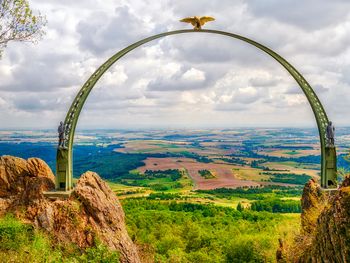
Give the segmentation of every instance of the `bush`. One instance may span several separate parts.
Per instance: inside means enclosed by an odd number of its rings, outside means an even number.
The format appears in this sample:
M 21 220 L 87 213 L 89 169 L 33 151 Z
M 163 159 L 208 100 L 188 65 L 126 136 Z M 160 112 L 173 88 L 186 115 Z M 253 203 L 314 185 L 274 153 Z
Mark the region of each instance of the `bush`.
M 251 210 L 256 211 L 266 211 L 276 213 L 301 213 L 301 203 L 300 201 L 292 200 L 269 199 L 266 200 L 256 201 L 251 204 Z
M 119 255 L 118 253 L 114 251 L 110 251 L 107 247 L 99 242 L 98 242 L 96 246 L 91 248 L 86 249 L 84 254 L 79 258 L 80 262 L 95 263 L 102 263 L 119 262 Z
M 258 263 L 261 262 L 261 263 L 266 262 L 262 251 L 258 248 L 257 243 L 257 239 L 255 242 L 251 239 L 250 238 L 246 239 L 242 238 L 237 239 L 230 243 L 226 252 L 226 256 L 227 262 L 237 263 L 246 262 Z
M 91 263 L 98 262 L 119 262 L 119 258 L 118 253 L 109 251 L 107 247 L 99 243 L 94 247 L 82 251 L 72 244 L 65 246 L 61 246 L 53 243 L 49 236 L 35 229 L 30 224 L 24 224 L 17 219 L 12 214 L 7 214 L 6 216 L 0 219 L 0 262 L 35 262 L 39 263 L 43 262 L 47 263 L 64 262 L 87 262 Z

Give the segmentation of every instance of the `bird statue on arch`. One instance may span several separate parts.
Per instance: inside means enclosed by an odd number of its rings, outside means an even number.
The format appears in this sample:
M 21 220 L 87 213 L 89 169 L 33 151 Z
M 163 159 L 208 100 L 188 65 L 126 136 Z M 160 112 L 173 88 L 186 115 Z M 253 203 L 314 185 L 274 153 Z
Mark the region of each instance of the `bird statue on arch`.
M 193 25 L 195 30 L 200 30 L 205 23 L 210 21 L 214 21 L 215 19 L 215 18 L 208 16 L 203 16 L 201 17 L 195 16 L 193 17 L 189 17 L 181 19 L 180 22 L 182 22 L 189 23 Z

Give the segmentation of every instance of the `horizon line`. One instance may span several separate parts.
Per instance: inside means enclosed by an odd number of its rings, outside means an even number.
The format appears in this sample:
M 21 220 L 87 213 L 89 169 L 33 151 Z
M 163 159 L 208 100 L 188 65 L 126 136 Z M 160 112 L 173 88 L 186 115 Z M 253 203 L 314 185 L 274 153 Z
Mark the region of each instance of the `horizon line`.
M 143 127 L 117 128 L 109 127 L 111 128 L 106 127 L 102 128 L 77 128 L 76 131 L 99 130 L 114 130 L 129 131 L 138 130 L 136 131 L 143 130 L 228 130 L 233 129 L 231 130 L 238 129 L 317 129 L 317 126 L 262 126 L 239 126 L 235 127 L 153 127 L 155 128 Z M 25 127 L 21 128 L 0 128 L 0 131 L 33 131 L 52 130 L 56 130 L 56 128 L 42 128 Z M 350 128 L 350 126 L 337 126 L 337 128 Z

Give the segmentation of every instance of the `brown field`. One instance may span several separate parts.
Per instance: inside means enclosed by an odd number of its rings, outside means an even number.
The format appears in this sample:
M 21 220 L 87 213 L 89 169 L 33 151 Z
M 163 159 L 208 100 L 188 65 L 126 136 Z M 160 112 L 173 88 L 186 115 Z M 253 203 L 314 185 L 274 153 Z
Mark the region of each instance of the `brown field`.
M 124 148 L 119 148 L 115 149 L 116 152 L 129 153 L 150 153 L 179 152 L 192 152 L 204 156 L 214 156 L 218 155 L 220 156 L 231 153 L 234 147 L 230 150 L 217 149 L 217 143 L 211 143 L 207 146 L 205 142 L 200 144 L 203 148 L 194 147 L 188 142 L 159 140 L 135 140 L 133 141 L 129 141 L 123 144 Z
M 259 186 L 260 182 L 249 180 L 243 180 L 239 178 L 233 173 L 233 169 L 235 166 L 227 164 L 209 163 L 201 163 L 189 158 L 147 158 L 144 166 L 138 168 L 139 172 L 144 172 L 147 170 L 156 170 L 179 169 L 185 169 L 190 177 L 194 183 L 194 189 L 201 189 L 206 190 L 225 187 L 230 188 L 236 188 L 242 186 Z M 198 171 L 204 169 L 211 171 L 216 174 L 216 178 L 210 179 L 205 179 L 199 175 Z
M 319 149 L 305 150 L 298 150 L 294 152 L 296 153 L 291 154 L 289 153 L 293 151 L 287 150 L 275 149 L 277 150 L 267 151 L 259 151 L 259 154 L 264 155 L 278 157 L 284 157 L 289 158 L 294 157 L 296 158 L 304 156 L 313 155 L 318 155 L 320 154 L 320 150 Z

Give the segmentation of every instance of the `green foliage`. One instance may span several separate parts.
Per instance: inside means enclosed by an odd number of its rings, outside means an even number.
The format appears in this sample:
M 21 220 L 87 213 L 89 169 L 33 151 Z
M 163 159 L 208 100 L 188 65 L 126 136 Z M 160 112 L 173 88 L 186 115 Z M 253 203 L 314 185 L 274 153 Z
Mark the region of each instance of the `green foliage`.
M 119 255 L 117 252 L 111 251 L 104 245 L 100 243 L 99 243 L 94 247 L 88 248 L 86 249 L 84 254 L 79 258 L 79 262 L 94 263 L 102 263 L 119 262 Z
M 296 200 L 289 200 L 271 199 L 267 199 L 265 200 L 264 200 L 252 202 L 251 206 L 251 210 L 256 211 L 266 211 L 276 213 L 301 213 L 301 202 Z
M 181 198 L 180 194 L 175 194 L 165 193 L 161 192 L 163 193 L 151 193 L 147 198 L 147 199 L 152 200 L 168 200 L 181 199 Z
M 210 171 L 205 169 L 203 170 L 199 170 L 198 173 L 203 177 L 206 179 L 211 179 L 216 177 L 212 174 L 212 172 Z
M 262 248 L 259 248 L 260 242 L 257 240 L 253 238 L 245 236 L 242 237 L 244 238 L 241 237 L 233 239 L 229 244 L 226 253 L 226 258 L 227 262 L 238 262 L 236 263 L 245 262 L 252 262 L 256 263 L 261 262 L 261 263 L 266 262 Z
M 2 0 L 0 3 L 0 55 L 1 57 L 1 52 L 6 46 L 8 42 L 13 41 L 27 41 L 34 42 L 41 38 L 44 33 L 43 28 L 46 23 L 46 19 L 40 14 L 34 15 L 27 0 Z
M 285 218 L 280 215 L 263 212 L 255 212 L 247 210 L 240 212 L 232 208 L 182 202 L 149 200 L 143 198 L 139 199 L 122 199 L 123 208 L 125 212 L 129 235 L 138 244 L 148 244 L 150 253 L 155 253 L 155 262 L 211 262 L 215 263 L 226 262 L 274 262 L 278 238 L 281 234 L 276 226 L 287 224 Z
M 263 172 L 262 174 L 266 175 L 270 175 L 270 181 L 275 182 L 282 183 L 286 183 L 303 185 L 311 179 L 312 177 L 306 174 L 300 174 L 302 175 L 290 173 L 275 173 Z
M 178 180 L 182 177 L 183 173 L 177 169 L 170 169 L 166 170 L 158 171 L 146 170 L 144 174 L 147 179 L 168 178 L 169 178 L 173 181 L 177 181 Z
M 291 155 L 295 155 L 300 153 L 300 152 L 293 150 L 291 151 L 283 152 L 286 154 Z
M 236 209 L 238 209 L 236 210 L 241 212 L 245 209 L 244 208 L 241 203 L 242 202 L 239 202 Z
M 23 224 L 15 219 L 12 215 L 8 214 L 0 221 L 0 249 L 16 249 L 17 247 L 18 242 L 22 242 L 26 240 L 28 234 L 29 236 L 34 234 L 32 226 Z
M 118 181 L 121 181 L 127 179 L 138 181 L 147 180 L 161 179 L 166 178 L 172 180 L 170 181 L 175 181 L 179 180 L 183 176 L 183 172 L 177 169 L 170 169 L 166 170 L 160 170 L 156 171 L 150 170 L 146 170 L 144 174 L 141 173 L 136 170 L 124 175 L 120 177 Z
M 184 177 L 184 172 L 180 170 L 174 169 L 170 169 L 166 170 L 160 170 L 158 171 L 146 170 L 144 174 L 140 173 L 141 172 L 135 171 L 131 172 L 119 178 L 116 181 L 122 184 L 132 186 L 150 187 L 153 191 L 165 191 L 173 189 L 183 188 L 184 186 L 179 180 Z
M 9 214 L 0 219 L 0 258 L 5 261 L 12 262 L 58 262 L 62 257 L 60 250 L 53 250 L 51 247 L 50 240 L 43 234 L 37 231 L 30 225 L 22 223 Z
M 244 166 L 247 165 L 247 161 L 244 160 L 240 158 L 233 157 L 229 158 L 219 158 L 225 162 L 233 164 L 236 164 Z
M 6 216 L 0 219 L 0 262 L 31 262 L 44 263 L 67 262 L 102 262 L 119 262 L 119 257 L 117 253 L 108 250 L 107 247 L 99 243 L 95 247 L 89 248 L 82 252 L 76 247 L 72 245 L 67 247 L 55 244 L 54 245 L 49 236 L 35 229 L 30 224 L 24 224 L 18 220 L 11 214 L 7 214 Z
M 267 197 L 300 197 L 302 194 L 302 187 L 300 186 L 292 187 L 288 187 L 273 185 L 269 186 L 259 187 L 242 187 L 231 189 L 233 188 L 219 188 L 211 190 L 198 190 L 195 192 L 210 194 L 220 198 L 227 198 L 227 199 L 239 197 L 239 198 L 243 198 L 251 200 L 259 200 L 264 199 Z
M 116 180 L 121 177 L 128 176 L 130 171 L 144 165 L 144 161 L 148 156 L 141 154 L 128 154 L 113 152 L 113 146 L 107 147 L 106 148 L 91 146 L 79 146 L 74 148 L 74 155 L 76 156 L 74 162 L 74 175 L 79 176 L 83 173 L 89 170 L 93 171 L 97 173 L 103 178 Z
M 339 183 L 343 182 L 346 176 L 350 174 L 350 171 L 349 170 L 344 168 L 345 167 L 338 167 L 337 176 L 338 183 Z

